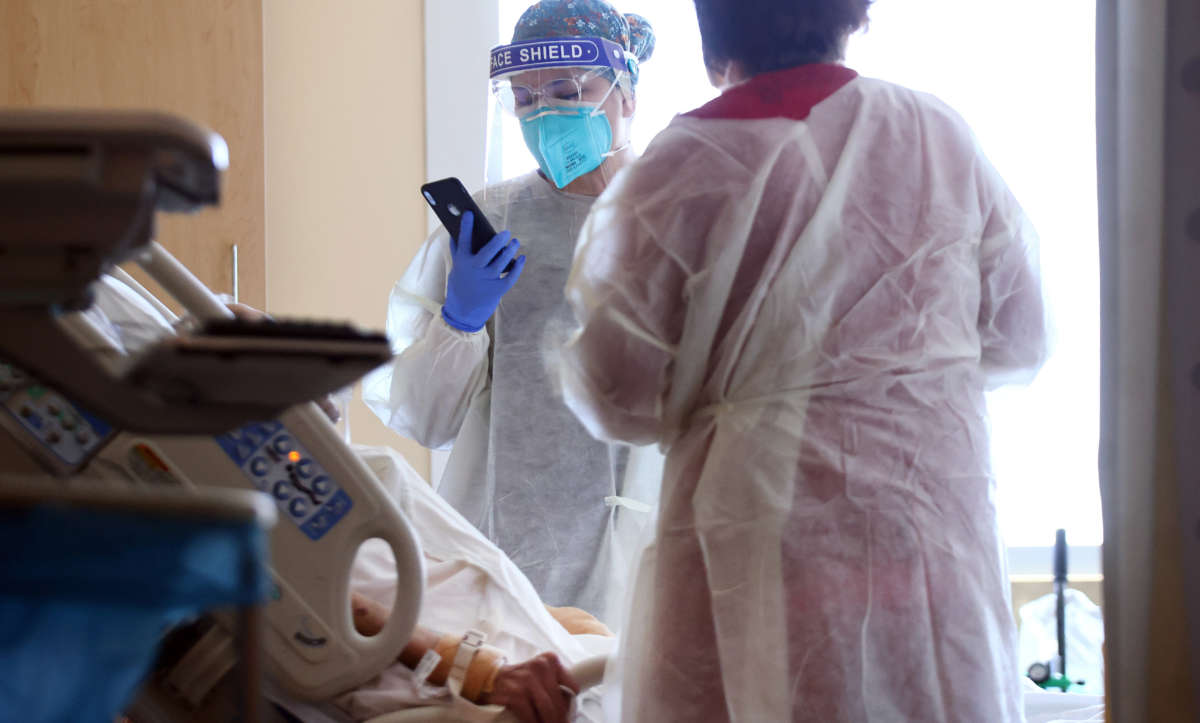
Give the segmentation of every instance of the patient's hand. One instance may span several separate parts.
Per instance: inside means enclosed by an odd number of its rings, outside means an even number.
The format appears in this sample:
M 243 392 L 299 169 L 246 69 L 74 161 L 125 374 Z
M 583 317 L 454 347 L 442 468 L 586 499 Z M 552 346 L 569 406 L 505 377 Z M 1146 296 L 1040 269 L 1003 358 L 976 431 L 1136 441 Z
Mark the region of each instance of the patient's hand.
M 572 635 L 587 634 L 614 637 L 614 635 L 608 627 L 593 615 L 581 609 L 573 607 L 556 607 L 545 605 L 546 609 L 555 620 Z
M 554 653 L 546 652 L 525 662 L 501 668 L 495 680 L 492 692 L 486 695 L 481 702 L 503 706 L 514 714 L 524 723 L 565 723 L 568 719 L 572 700 L 581 688 Z
M 573 696 L 579 692 L 579 686 L 554 653 L 546 652 L 525 662 L 502 667 L 497 673 L 490 692 L 483 696 L 479 703 L 500 705 L 510 710 L 524 723 L 566 723 Z M 386 607 L 358 593 L 351 593 L 351 605 L 354 627 L 361 635 L 372 636 L 381 631 L 390 613 Z M 437 644 L 440 635 L 419 626 L 414 630 L 413 637 L 400 656 L 401 663 L 414 670 L 422 656 Z M 445 681 L 431 676 L 429 682 L 440 685 Z
M 226 304 L 226 308 L 233 313 L 236 318 L 243 321 L 258 321 L 270 318 L 266 312 L 255 308 L 248 305 L 234 302 Z

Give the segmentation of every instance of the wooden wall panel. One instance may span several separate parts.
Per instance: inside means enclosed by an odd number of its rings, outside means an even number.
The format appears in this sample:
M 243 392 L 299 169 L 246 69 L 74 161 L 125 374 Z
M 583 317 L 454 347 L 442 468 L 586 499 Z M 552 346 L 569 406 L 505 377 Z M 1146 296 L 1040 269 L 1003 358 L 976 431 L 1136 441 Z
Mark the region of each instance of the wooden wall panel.
M 179 114 L 218 131 L 231 148 L 221 207 L 191 216 L 160 215 L 159 240 L 215 291 L 230 292 L 232 279 L 231 244 L 239 244 L 241 301 L 262 308 L 265 304 L 265 244 L 262 13 L 262 0 L 0 0 L 0 103 L 15 106 L 155 109 Z

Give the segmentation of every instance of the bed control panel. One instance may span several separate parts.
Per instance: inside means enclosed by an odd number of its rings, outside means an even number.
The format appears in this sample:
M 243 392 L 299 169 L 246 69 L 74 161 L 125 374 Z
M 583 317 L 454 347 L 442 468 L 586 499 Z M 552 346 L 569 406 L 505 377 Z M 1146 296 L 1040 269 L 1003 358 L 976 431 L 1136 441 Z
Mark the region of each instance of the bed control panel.
M 39 459 L 57 473 L 71 473 L 82 467 L 113 433 L 112 427 L 52 389 L 42 386 L 11 365 L 0 362 L 0 404 L 5 412 L 0 417 L 0 424 L 16 437 L 21 444 L 35 452 Z
M 342 490 L 328 473 L 280 422 L 253 423 L 217 438 L 217 442 L 257 489 L 272 496 L 282 516 L 298 526 L 303 533 L 312 540 L 319 540 L 347 514 L 353 505 L 351 498 Z

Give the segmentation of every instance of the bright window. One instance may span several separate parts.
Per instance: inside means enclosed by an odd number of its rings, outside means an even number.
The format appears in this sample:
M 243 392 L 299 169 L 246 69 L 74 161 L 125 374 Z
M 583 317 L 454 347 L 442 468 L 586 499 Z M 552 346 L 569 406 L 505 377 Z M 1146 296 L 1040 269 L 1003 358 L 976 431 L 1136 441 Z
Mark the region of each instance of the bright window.
M 1009 546 L 1051 546 L 1056 528 L 1065 527 L 1071 545 L 1099 545 L 1102 535 L 1097 463 L 1099 426 L 1099 272 L 1094 122 L 1095 17 L 1093 0 L 881 0 L 872 7 L 870 28 L 850 41 L 846 63 L 862 73 L 933 93 L 964 115 L 987 154 L 1021 202 L 1039 234 L 1044 287 L 1054 329 L 1052 356 L 1030 387 L 1004 389 L 989 395 L 994 466 L 1002 528 Z
M 1097 468 L 1099 404 L 1099 284 L 1094 121 L 1094 0 L 880 0 L 872 7 L 870 28 L 851 40 L 846 64 L 862 73 L 935 94 L 959 111 L 973 128 L 981 144 L 1021 202 L 1040 235 L 1042 270 L 1055 333 L 1053 355 L 1029 388 L 1004 389 L 989 396 L 995 469 L 1002 528 L 1008 546 L 1050 546 L 1057 527 L 1066 528 L 1071 545 L 1098 545 L 1102 540 Z M 618 9 L 645 15 L 657 29 L 656 55 L 642 69 L 633 144 L 640 150 L 678 113 L 695 107 L 715 96 L 702 66 L 699 35 L 692 0 L 616 0 Z M 534 166 L 520 139 L 506 131 L 503 162 L 506 175 Z M 528 0 L 500 0 L 501 43 L 507 41 Z

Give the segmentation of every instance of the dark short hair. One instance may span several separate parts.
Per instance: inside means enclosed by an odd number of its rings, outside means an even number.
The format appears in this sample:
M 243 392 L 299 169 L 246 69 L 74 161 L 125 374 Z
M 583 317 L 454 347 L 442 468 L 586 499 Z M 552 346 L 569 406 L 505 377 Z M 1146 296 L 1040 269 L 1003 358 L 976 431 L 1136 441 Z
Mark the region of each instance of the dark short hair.
M 840 59 L 842 39 L 866 23 L 868 8 L 872 0 L 694 0 L 704 47 L 705 62 L 709 64 L 739 60 L 752 75 L 811 63 L 828 62 Z

